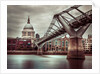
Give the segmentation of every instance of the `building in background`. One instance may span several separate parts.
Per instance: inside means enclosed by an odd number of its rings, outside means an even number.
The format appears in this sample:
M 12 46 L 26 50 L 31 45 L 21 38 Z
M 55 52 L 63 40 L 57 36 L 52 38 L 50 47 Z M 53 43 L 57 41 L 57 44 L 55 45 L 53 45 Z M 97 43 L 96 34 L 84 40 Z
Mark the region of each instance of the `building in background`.
M 18 38 L 17 39 L 17 46 L 16 44 L 17 48 L 16 46 L 17 50 L 32 50 L 32 46 L 31 48 L 32 42 L 31 44 L 31 39 Z
M 17 44 L 17 39 L 15 38 L 7 38 L 7 50 L 16 50 Z
M 22 38 L 17 38 L 19 37 L 15 38 L 7 38 L 7 50 L 37 50 L 35 49 L 34 49 L 30 46 L 32 45 L 30 37 L 29 39 L 24 38 L 26 39 Z M 64 38 L 58 38 L 51 41 L 49 41 L 44 44 L 42 49 L 45 51 L 65 51 L 63 52 L 68 51 L 69 37 L 68 39 L 65 35 Z M 92 52 L 92 35 L 88 35 L 88 36 L 87 40 L 86 38 L 83 38 L 83 47 L 85 52 Z M 40 40 L 42 39 L 38 37 L 40 36 L 38 34 L 36 38 L 38 38 Z
M 43 47 L 44 51 L 67 51 L 68 49 L 68 44 L 69 38 L 66 37 L 66 36 L 63 38 L 58 38 L 51 41 L 46 42 Z
M 30 49 L 31 50 L 34 46 L 35 37 L 34 36 L 35 32 L 33 27 L 30 23 L 30 18 L 28 17 L 27 23 L 24 27 L 22 32 L 22 36 L 20 39 L 19 37 L 15 38 L 7 38 L 7 50 L 26 50 Z
M 17 38 L 19 37 L 15 38 L 7 38 L 7 50 L 32 50 L 31 43 L 31 39 Z
M 30 23 L 30 18 L 28 17 L 27 23 L 24 27 L 22 33 L 22 38 L 27 39 L 25 40 L 30 39 L 31 39 L 31 45 L 33 48 L 35 37 L 34 36 L 35 32 L 33 27 Z
M 39 41 L 40 40 L 40 36 L 37 32 L 36 37 L 36 41 Z
M 88 38 L 86 39 L 87 38 L 83 39 L 83 43 L 84 51 L 87 52 L 92 52 L 92 35 L 88 35 Z

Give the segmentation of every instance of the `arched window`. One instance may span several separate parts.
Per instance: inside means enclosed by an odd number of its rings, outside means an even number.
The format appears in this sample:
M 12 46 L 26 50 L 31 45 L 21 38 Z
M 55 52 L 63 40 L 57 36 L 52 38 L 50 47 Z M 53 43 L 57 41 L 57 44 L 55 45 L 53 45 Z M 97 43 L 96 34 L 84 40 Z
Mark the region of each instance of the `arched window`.
M 62 46 L 64 46 L 64 41 L 62 41 Z
M 66 47 L 68 47 L 68 41 L 66 41 Z
M 55 45 L 57 45 L 57 40 L 55 40 Z

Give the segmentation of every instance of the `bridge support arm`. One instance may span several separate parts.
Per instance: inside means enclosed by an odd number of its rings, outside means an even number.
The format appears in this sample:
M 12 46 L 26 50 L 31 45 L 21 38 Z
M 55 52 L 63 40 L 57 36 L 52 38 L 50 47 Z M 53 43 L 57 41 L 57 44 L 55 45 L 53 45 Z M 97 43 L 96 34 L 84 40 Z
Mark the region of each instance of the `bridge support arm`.
M 66 21 L 65 23 L 61 16 L 58 16 L 57 18 L 67 33 L 71 36 L 76 36 L 76 33 L 73 28 L 72 28 L 67 24 L 66 26 Z
M 86 25 L 81 27 L 77 32 L 77 36 L 79 37 L 83 37 L 82 36 L 87 29 L 90 25 L 92 23 L 90 23 L 86 24 Z

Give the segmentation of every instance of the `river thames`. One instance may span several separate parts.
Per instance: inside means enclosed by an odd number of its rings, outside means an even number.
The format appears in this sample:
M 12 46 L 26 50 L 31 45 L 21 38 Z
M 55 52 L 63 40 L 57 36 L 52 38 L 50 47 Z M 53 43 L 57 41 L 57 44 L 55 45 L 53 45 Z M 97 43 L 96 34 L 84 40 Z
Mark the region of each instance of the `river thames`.
M 7 69 L 92 69 L 92 56 L 85 56 L 85 60 L 73 59 L 71 59 L 69 60 L 65 58 L 68 56 L 64 55 L 41 55 L 43 56 L 39 55 L 7 55 Z

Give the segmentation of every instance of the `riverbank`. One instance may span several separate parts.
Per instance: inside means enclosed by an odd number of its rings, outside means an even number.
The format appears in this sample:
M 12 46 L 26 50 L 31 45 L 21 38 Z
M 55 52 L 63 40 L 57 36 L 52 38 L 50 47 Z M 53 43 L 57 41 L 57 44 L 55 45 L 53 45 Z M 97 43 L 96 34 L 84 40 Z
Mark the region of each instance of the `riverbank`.
M 38 51 L 39 52 L 35 51 L 7 51 L 7 54 L 10 55 L 67 55 L 67 51 L 55 51 L 57 52 L 53 51 L 48 51 L 44 52 Z M 92 53 L 85 53 L 86 56 L 92 56 Z

